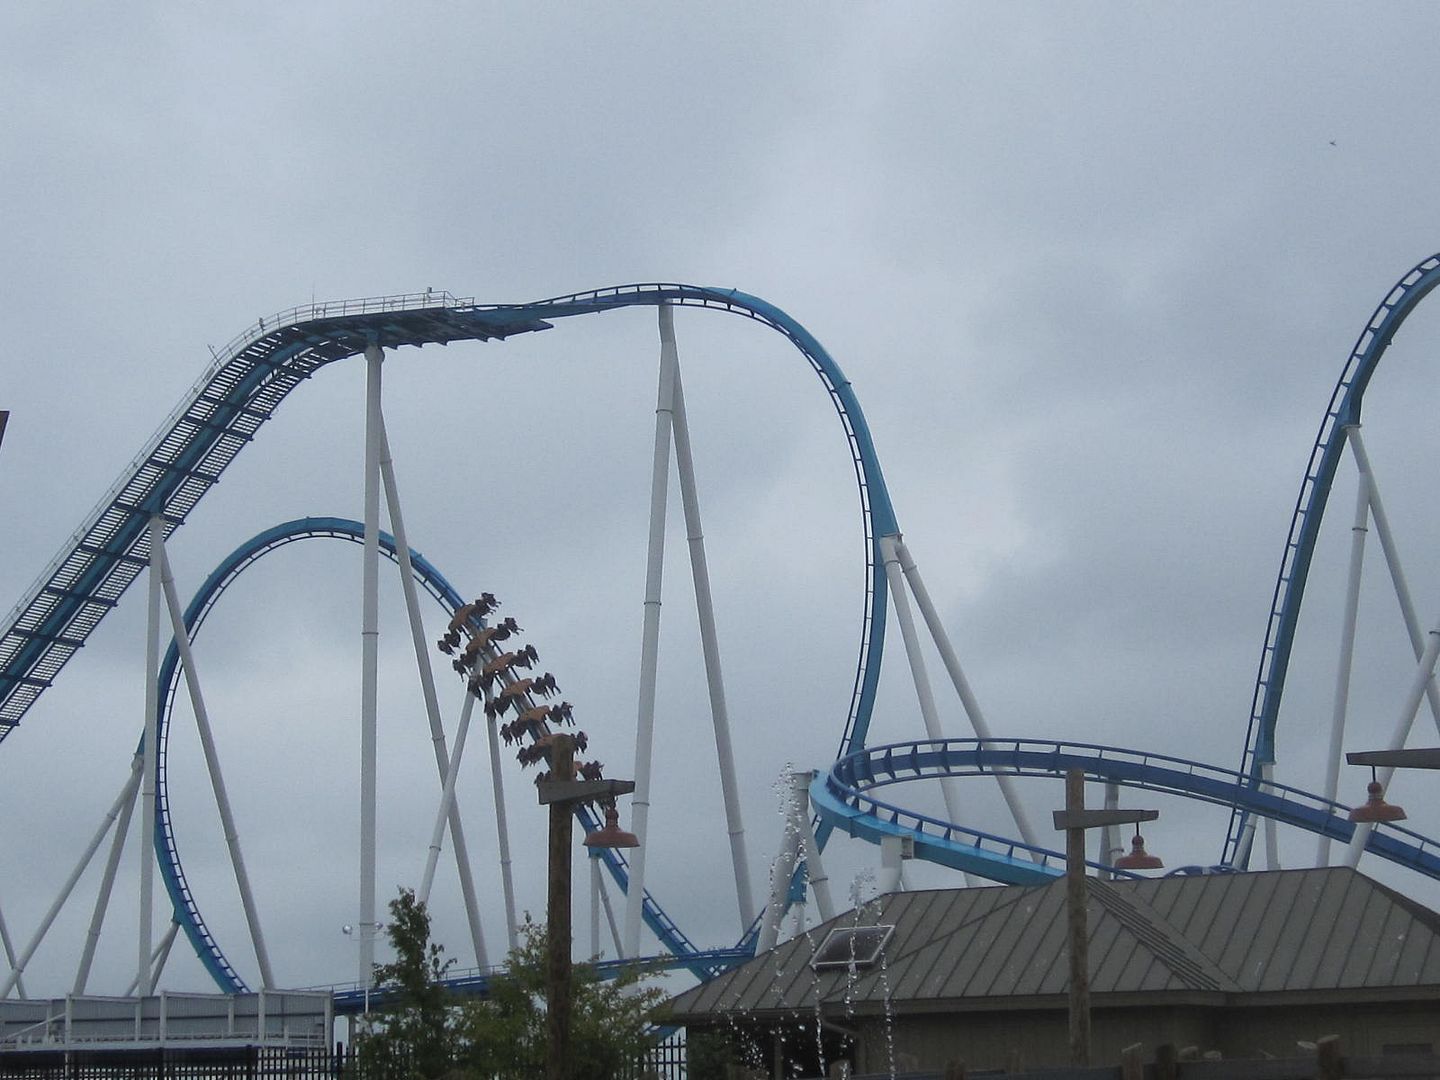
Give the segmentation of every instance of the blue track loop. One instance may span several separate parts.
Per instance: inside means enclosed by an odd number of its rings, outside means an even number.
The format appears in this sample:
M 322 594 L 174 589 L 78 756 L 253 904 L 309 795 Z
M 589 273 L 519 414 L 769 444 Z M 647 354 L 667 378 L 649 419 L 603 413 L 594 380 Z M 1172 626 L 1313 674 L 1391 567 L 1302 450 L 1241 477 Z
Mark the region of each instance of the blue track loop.
M 886 835 L 913 836 L 917 857 L 1006 883 L 1041 883 L 1063 873 L 1064 854 L 946 823 L 874 798 L 869 792 L 886 785 L 936 777 L 992 775 L 998 771 L 1021 776 L 1062 777 L 1069 768 L 1082 768 L 1088 778 L 1233 807 L 1348 843 L 1354 831 L 1345 806 L 1278 783 L 1259 791 L 1243 773 L 1188 760 L 1092 744 L 1047 741 L 961 739 L 899 743 L 867 748 L 844 756 L 811 784 L 811 799 L 822 819 L 844 832 L 877 843 Z M 1365 850 L 1440 880 L 1440 843 L 1391 824 L 1373 829 Z
M 1345 442 L 1344 427 L 1360 421 L 1363 395 L 1379 361 L 1407 316 L 1440 282 L 1440 254 L 1418 263 L 1396 284 L 1374 312 L 1356 342 L 1337 383 L 1319 429 L 1296 503 L 1275 587 L 1256 681 L 1241 768 L 1249 788 L 1260 787 L 1263 767 L 1275 761 L 1275 730 L 1308 573 L 1326 505 Z M 1220 861 L 1240 869 L 1248 867 L 1250 852 L 1246 836 L 1251 834 L 1247 808 L 1235 804 Z
M 158 863 L 177 919 L 203 965 L 222 992 L 243 993 L 248 989 L 207 927 L 186 880 L 176 840 L 168 798 L 167 771 L 168 734 L 182 674 L 177 645 L 172 641 L 161 666 L 159 686 L 157 803 L 154 834 Z M 292 520 L 262 532 L 237 548 L 208 576 L 184 612 L 184 622 L 193 639 L 224 592 L 249 568 L 269 553 L 297 541 L 329 538 L 364 544 L 364 524 L 353 520 L 327 517 Z M 698 950 L 647 889 L 642 902 L 643 919 L 665 948 L 700 978 L 709 977 L 734 950 Z M 411 548 L 410 555 L 415 578 L 449 615 L 464 605 L 460 594 L 423 555 Z M 622 891 L 628 889 L 628 868 L 620 852 L 604 850 L 601 857 Z M 579 806 L 575 813 L 585 832 L 594 831 L 600 824 L 590 807 Z M 380 532 L 380 551 L 394 563 L 399 561 L 393 536 Z M 137 753 L 143 753 L 143 740 Z

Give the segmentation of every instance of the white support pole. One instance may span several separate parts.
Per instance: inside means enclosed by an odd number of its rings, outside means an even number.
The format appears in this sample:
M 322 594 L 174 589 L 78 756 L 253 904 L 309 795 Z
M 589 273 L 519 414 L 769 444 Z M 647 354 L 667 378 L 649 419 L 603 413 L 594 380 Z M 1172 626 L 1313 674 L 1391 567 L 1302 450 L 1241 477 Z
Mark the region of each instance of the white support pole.
M 1374 472 L 1371 467 L 1360 430 L 1357 426 L 1349 430 L 1349 443 L 1358 468 L 1368 479 L 1371 517 L 1385 557 L 1397 599 L 1416 660 L 1420 659 L 1426 642 L 1408 586 Z M 1440 733 L 1440 688 L 1432 677 L 1425 692 L 1438 733 Z
M 164 522 L 157 514 L 148 521 L 149 559 L 148 606 L 145 679 L 145 707 L 143 749 L 144 759 L 138 848 L 140 864 L 139 897 L 139 929 L 137 947 L 137 979 L 141 996 L 148 996 L 152 990 L 150 959 L 153 941 L 154 876 L 155 866 L 153 833 L 156 813 L 158 762 L 158 728 L 161 606 L 162 602 L 162 562 Z
M 172 921 L 163 937 L 150 956 L 149 967 L 152 985 L 157 981 L 167 961 L 180 926 L 179 921 Z M 133 979 L 126 989 L 126 996 L 132 996 L 137 992 L 139 979 Z
M 367 373 L 364 478 L 364 548 L 362 574 L 362 643 L 360 763 L 359 944 L 359 964 L 362 974 L 373 970 L 377 924 L 376 903 L 377 871 L 376 867 L 377 761 L 378 620 L 381 405 L 383 349 L 373 342 L 365 350 Z
M 1337 797 L 1355 642 L 1364 554 L 1368 529 L 1370 497 L 1369 472 L 1362 468 L 1358 476 L 1339 654 L 1337 662 L 1324 790 L 1324 797 L 1333 802 Z M 1329 866 L 1331 839 L 1322 833 L 1318 838 L 1315 866 L 1322 867 Z M 1346 437 L 1355 429 L 1347 425 L 1343 430 Z
M 617 958 L 624 958 L 621 935 L 608 890 L 602 874 L 599 887 L 600 891 L 600 898 Z
M 879 544 L 890 589 L 892 602 L 900 628 L 927 736 L 930 740 L 940 740 L 944 738 L 908 598 L 898 552 L 898 535 L 880 537 Z M 940 781 L 948 820 L 954 823 L 960 822 L 960 801 L 954 779 L 946 777 Z M 967 873 L 967 883 L 972 883 Z
M 1427 685 L 1433 677 L 1437 660 L 1440 656 L 1440 624 L 1429 631 L 1426 647 L 1418 664 L 1388 748 L 1394 750 L 1403 748 L 1412 726 Z M 1347 864 L 1352 868 L 1357 865 L 1373 827 L 1370 823 L 1356 825 L 1347 853 Z M 1394 769 L 1386 768 L 1378 771 L 1377 778 L 1388 788 Z
M 827 921 L 835 916 L 835 911 L 828 876 L 824 868 L 818 843 L 811 824 L 809 796 L 810 785 L 816 773 L 809 770 L 798 770 L 791 773 L 790 779 L 793 790 L 791 809 L 793 825 L 801 837 L 809 887 L 814 896 L 821 921 Z
M 437 769 L 442 786 L 446 783 L 448 758 L 430 654 L 423 623 L 389 442 L 382 411 L 378 419 L 380 446 L 379 466 L 397 553 L 402 592 L 404 597 Z M 472 943 L 478 967 L 488 967 L 488 958 L 463 824 L 463 817 L 452 789 L 448 802 L 448 821 Z
M 653 461 L 639 691 L 631 830 L 641 845 L 632 851 L 624 930 L 625 954 L 639 957 L 647 847 L 662 582 L 674 393 L 677 354 L 667 306 L 659 307 L 661 343 Z
M 880 845 L 881 863 L 880 872 L 877 878 L 877 891 L 882 895 L 898 891 L 901 887 L 903 847 L 903 838 L 897 835 L 886 835 L 881 838 Z
M 16 959 L 16 954 L 9 930 L 3 916 L 3 912 L 0 912 L 0 946 L 3 946 L 6 962 L 12 971 L 15 969 Z M 16 989 L 19 997 L 23 999 L 28 996 L 22 979 L 17 979 Z
M 508 949 L 512 952 L 519 947 L 518 936 L 518 921 L 514 891 L 510 846 L 504 794 L 503 775 L 501 767 L 497 717 L 487 719 L 488 742 L 499 859 L 505 907 Z M 486 699 L 490 699 L 490 693 L 486 690 Z M 467 692 L 467 697 L 474 698 Z
M 1115 852 L 1121 849 L 1117 841 L 1115 826 L 1105 824 L 1100 831 L 1100 847 L 1098 861 L 1107 868 L 1113 866 Z M 1104 809 L 1115 810 L 1119 808 L 1119 784 L 1108 780 L 1104 787 Z M 1113 872 L 1107 870 L 1100 875 L 1102 879 L 1109 880 L 1114 878 Z
M 757 943 L 757 954 L 765 952 L 775 946 L 788 905 L 790 887 L 799 853 L 801 841 L 792 826 L 787 808 L 780 849 L 771 867 L 771 876 L 769 902 L 765 911 Z
M 85 993 L 91 968 L 121 860 L 136 801 L 136 793 L 133 789 L 130 796 L 124 803 L 113 834 L 107 859 L 74 983 L 71 991 L 76 997 Z M 136 754 L 132 761 L 132 774 L 142 771 L 144 766 L 144 754 Z
M 455 738 L 432 831 L 431 841 L 417 899 L 422 904 L 428 905 L 444 834 L 454 806 L 455 788 L 474 709 L 475 696 L 467 692 Z M 481 966 L 486 966 L 482 960 Z
M 1281 870 L 1281 865 L 1278 846 L 1277 823 L 1273 817 L 1266 817 L 1264 821 L 1267 870 Z M 1262 765 L 1263 790 L 1271 790 L 1273 782 L 1274 762 L 1267 762 Z
M 266 944 L 244 859 L 232 806 L 227 791 L 190 641 L 167 553 L 162 540 L 159 548 L 164 596 L 196 723 L 197 729 L 248 929 L 251 936 L 263 988 L 273 988 L 274 981 Z
M 601 857 L 598 849 L 591 849 L 588 859 L 590 867 L 589 881 L 590 893 L 589 929 L 590 934 L 589 947 L 589 955 L 591 959 L 598 959 L 600 955 L 600 938 L 601 890 L 602 886 Z
M 916 563 L 902 537 L 896 535 L 894 544 L 903 573 L 977 737 L 984 740 L 993 738 L 988 723 L 964 673 L 954 647 L 920 574 Z M 1015 789 L 1012 778 L 1007 773 L 995 772 L 995 779 L 1023 841 L 1033 846 L 1044 846 L 1031 825 L 1023 803 Z
M 67 880 L 17 961 L 12 966 L 11 974 L 0 988 L 0 999 L 6 998 L 15 987 L 23 972 L 101 844 L 121 813 L 126 803 L 132 800 L 141 784 L 144 770 L 132 768 L 131 773 Z M 144 971 L 149 970 L 149 953 L 147 953 Z
M 745 842 L 742 811 L 738 789 L 711 589 L 682 381 L 677 359 L 674 376 L 673 429 L 676 461 L 687 533 L 687 538 L 722 790 L 742 934 L 753 924 L 756 913 Z M 663 338 L 667 327 L 673 341 L 672 310 L 668 304 L 660 308 Z

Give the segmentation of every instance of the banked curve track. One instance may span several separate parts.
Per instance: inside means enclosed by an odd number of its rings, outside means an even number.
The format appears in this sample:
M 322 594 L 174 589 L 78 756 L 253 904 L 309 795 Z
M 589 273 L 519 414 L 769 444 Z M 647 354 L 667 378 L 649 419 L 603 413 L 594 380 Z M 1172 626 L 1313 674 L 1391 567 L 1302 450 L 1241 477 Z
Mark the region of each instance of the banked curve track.
M 750 318 L 781 333 L 802 353 L 820 378 L 842 422 L 857 477 L 867 550 L 867 581 L 859 662 L 838 753 L 864 744 L 874 700 L 885 628 L 886 583 L 878 551 L 879 539 L 899 530 L 864 415 L 842 370 L 807 329 L 773 304 L 736 290 L 660 283 L 620 286 L 522 304 L 480 304 L 433 292 L 296 308 L 269 319 L 227 346 L 10 614 L 0 641 L 0 741 L 10 733 L 145 567 L 149 556 L 147 521 L 160 515 L 166 537 L 174 532 L 290 393 L 324 365 L 362 353 L 372 343 L 385 348 L 465 341 L 491 341 L 552 328 L 551 320 L 621 308 L 667 304 L 714 309 Z
M 1259 790 L 1243 773 L 1184 759 L 1095 744 L 1019 739 L 956 739 L 915 741 L 862 748 L 841 757 L 826 771 L 817 773 L 810 788 L 812 804 L 823 821 L 841 831 L 877 844 L 885 835 L 913 838 L 917 857 L 1009 884 L 1038 884 L 1063 874 L 1064 854 L 936 819 L 874 797 L 875 788 L 922 779 L 1003 774 L 1063 778 L 1068 768 L 1082 769 L 1088 778 L 1230 807 L 1349 843 L 1355 829 L 1345 806 L 1294 787 L 1272 783 Z M 1366 851 L 1440 880 L 1440 843 L 1400 826 L 1391 824 L 1374 828 L 1367 839 Z

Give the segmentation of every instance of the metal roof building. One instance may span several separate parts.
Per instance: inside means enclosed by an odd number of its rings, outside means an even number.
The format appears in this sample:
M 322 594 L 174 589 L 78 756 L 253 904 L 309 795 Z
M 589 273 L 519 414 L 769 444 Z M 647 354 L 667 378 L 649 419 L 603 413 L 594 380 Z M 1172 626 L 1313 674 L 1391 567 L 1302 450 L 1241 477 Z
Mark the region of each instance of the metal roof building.
M 1233 1056 L 1293 1053 L 1296 1041 L 1336 1032 L 1358 1054 L 1440 1044 L 1440 915 L 1347 867 L 1106 882 L 1089 878 L 1090 973 L 1097 1061 L 1113 1058 L 1129 1043 L 1193 1045 Z M 770 1041 L 779 1032 L 794 1046 L 810 1045 L 853 1058 L 860 1071 L 887 1066 L 875 1053 L 893 1046 L 907 1064 L 933 1069 L 958 1059 L 974 1067 L 1005 1064 L 1018 1054 L 1027 1066 L 1066 1062 L 1067 955 L 1064 882 L 1035 887 L 1013 886 L 887 894 L 675 998 L 674 1019 L 694 1029 L 720 1026 Z M 833 929 L 858 925 L 895 927 L 873 963 L 814 968 L 811 959 Z

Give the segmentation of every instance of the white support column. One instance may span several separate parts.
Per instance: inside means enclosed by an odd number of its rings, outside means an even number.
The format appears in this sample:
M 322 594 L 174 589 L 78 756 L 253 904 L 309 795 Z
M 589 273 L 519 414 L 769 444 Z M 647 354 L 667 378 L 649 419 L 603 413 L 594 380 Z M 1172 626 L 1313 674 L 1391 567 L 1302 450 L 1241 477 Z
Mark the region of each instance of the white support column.
M 624 958 L 623 946 L 620 931 L 612 905 L 608 889 L 602 873 L 599 886 L 601 902 L 617 958 Z
M 1433 678 L 1437 660 L 1440 656 L 1440 624 L 1429 631 L 1426 647 L 1418 664 L 1397 723 L 1396 729 L 1387 748 L 1393 750 L 1403 748 L 1412 726 L 1427 685 Z M 1347 864 L 1353 868 L 1357 865 L 1373 827 L 1370 823 L 1356 825 L 1347 853 Z M 1378 779 L 1388 789 L 1394 768 L 1386 768 L 1378 771 Z
M 1403 570 L 1375 475 L 1369 461 L 1360 429 L 1357 425 L 1349 430 L 1349 444 L 1359 471 L 1368 478 L 1371 517 L 1385 557 L 1401 612 L 1416 660 L 1420 659 L 1425 646 L 1424 637 Z M 1440 733 L 1440 688 L 1432 677 L 1425 692 L 1438 733 Z
M 800 839 L 791 826 L 788 807 L 780 849 L 771 867 L 771 876 L 769 902 L 765 911 L 757 943 L 757 954 L 765 952 L 774 947 L 788 906 L 789 892 L 801 843 Z
M 0 913 L 0 945 L 3 949 L 7 965 L 14 971 L 16 963 L 16 954 L 9 930 L 2 913 Z M 23 979 L 17 979 L 16 988 L 19 996 L 22 1000 L 28 996 L 24 986 Z
M 137 979 L 141 996 L 148 996 L 152 991 L 150 957 L 153 941 L 154 878 L 155 864 L 153 834 L 156 812 L 158 763 L 158 684 L 160 661 L 160 632 L 162 593 L 162 562 L 164 523 L 160 516 L 152 516 L 148 524 L 149 564 L 144 735 L 143 742 L 144 761 L 138 847 L 140 864 L 139 897 L 139 929 L 137 947 Z
M 85 993 L 91 968 L 121 860 L 136 801 L 134 789 L 124 803 L 112 837 L 110 849 L 102 877 L 76 976 L 71 993 L 78 996 Z M 137 754 L 132 761 L 132 775 L 144 770 L 144 754 Z
M 674 375 L 673 430 L 676 460 L 681 493 L 717 754 L 742 934 L 753 924 L 756 913 L 745 843 L 742 810 L 739 796 L 710 582 L 682 381 L 677 358 Z M 667 327 L 673 341 L 672 310 L 668 304 L 660 308 L 663 338 Z
M 589 877 L 590 893 L 589 928 L 590 933 L 589 948 L 589 956 L 593 959 L 598 959 L 600 955 L 600 925 L 602 880 L 601 857 L 598 849 L 592 849 L 588 856 L 590 871 Z
M 897 835 L 886 835 L 881 838 L 880 845 L 881 863 L 880 872 L 877 878 L 877 892 L 882 895 L 900 891 L 902 876 L 903 838 Z
M 362 577 L 362 644 L 360 761 L 359 946 L 359 968 L 366 977 L 373 968 L 377 925 L 376 892 L 377 739 L 379 542 L 381 407 L 383 349 L 373 343 L 365 349 L 367 375 L 364 477 L 364 547 Z
M 1277 824 L 1274 818 L 1266 817 L 1264 821 L 1267 870 L 1280 870 L 1281 866 L 1278 847 Z M 1268 762 L 1262 766 L 1263 789 L 1270 790 L 1273 782 L 1274 763 Z
M 416 896 L 419 902 L 428 906 L 435 873 L 446 827 L 454 807 L 455 788 L 474 708 L 475 696 L 467 692 L 460 720 L 456 731 L 454 745 L 444 779 L 443 788 L 432 831 L 431 841 L 421 884 Z M 483 960 L 480 966 L 487 966 Z
M 1100 831 L 1100 847 L 1098 861 L 1106 867 L 1113 867 L 1114 853 L 1121 848 L 1117 843 L 1116 828 L 1111 825 L 1104 825 Z M 1119 808 L 1119 784 L 1108 780 L 1104 787 L 1104 810 L 1115 810 Z M 1113 872 L 1107 871 L 1100 875 L 1103 879 L 1110 880 L 1114 878 Z
M 144 770 L 132 768 L 131 773 L 58 895 L 18 959 L 12 966 L 11 974 L 0 988 L 0 999 L 6 998 L 15 987 L 23 972 L 101 844 L 121 813 L 125 804 L 133 799 L 142 782 Z M 149 968 L 149 953 L 147 953 L 145 965 L 137 975 L 137 984 Z
M 228 795 L 190 641 L 167 553 L 162 540 L 159 547 L 163 592 L 196 723 L 202 749 L 248 930 L 251 936 L 263 988 L 273 988 L 274 980 L 267 949 L 241 847 L 232 807 Z
M 1355 644 L 1358 607 L 1369 518 L 1370 492 L 1370 473 L 1362 467 L 1358 475 L 1341 637 L 1332 705 L 1329 745 L 1323 794 L 1326 799 L 1333 801 L 1337 799 L 1339 777 Z M 1315 866 L 1322 867 L 1329 866 L 1331 842 L 1329 835 L 1318 836 Z M 1342 429 L 1347 439 L 1354 430 L 1353 424 Z
M 501 767 L 498 731 L 499 719 L 487 719 L 487 727 L 496 831 L 505 907 L 508 949 L 512 951 L 518 948 L 518 920 L 514 892 L 511 856 L 504 793 L 503 776 Z M 486 690 L 486 699 L 490 700 L 490 693 Z
M 892 602 L 901 631 L 927 737 L 932 740 L 944 739 L 910 607 L 898 552 L 898 535 L 880 537 L 879 544 L 890 589 Z M 954 823 L 960 822 L 960 802 L 954 779 L 946 777 L 940 781 L 948 820 Z M 966 874 L 967 883 L 971 883 L 970 875 Z
M 148 966 L 152 985 L 157 981 L 168 959 L 180 925 L 178 921 L 172 921 L 162 939 L 150 955 Z M 125 992 L 126 996 L 132 996 L 137 993 L 139 982 L 138 978 L 131 981 Z
M 379 464 L 396 550 L 401 582 L 438 774 L 442 786 L 446 783 L 448 758 L 430 654 L 423 623 L 389 442 L 382 411 L 379 420 L 380 455 Z M 452 790 L 449 799 L 448 820 L 473 949 L 478 967 L 485 967 L 489 964 L 480 915 L 480 906 L 476 894 L 460 808 Z
M 809 887 L 814 897 L 821 921 L 826 921 L 834 917 L 835 911 L 828 876 L 824 868 L 818 843 L 811 824 L 809 789 L 816 773 L 809 770 L 798 770 L 791 773 L 790 779 L 793 790 L 791 808 L 793 827 L 801 837 Z
M 660 306 L 661 351 L 657 398 L 642 642 L 635 764 L 631 830 L 641 845 L 632 851 L 624 931 L 625 952 L 629 956 L 639 956 L 646 863 L 661 598 L 675 378 L 677 354 L 667 307 Z
M 953 684 L 977 737 L 984 740 L 993 738 L 988 723 L 968 681 L 945 627 L 921 577 L 916 563 L 902 537 L 896 535 L 894 542 L 900 565 Z M 1003 772 L 995 772 L 995 779 L 1019 832 L 1026 843 L 1038 847 L 1043 846 L 1041 839 L 1031 825 L 1023 803 L 1015 789 L 1012 778 Z

